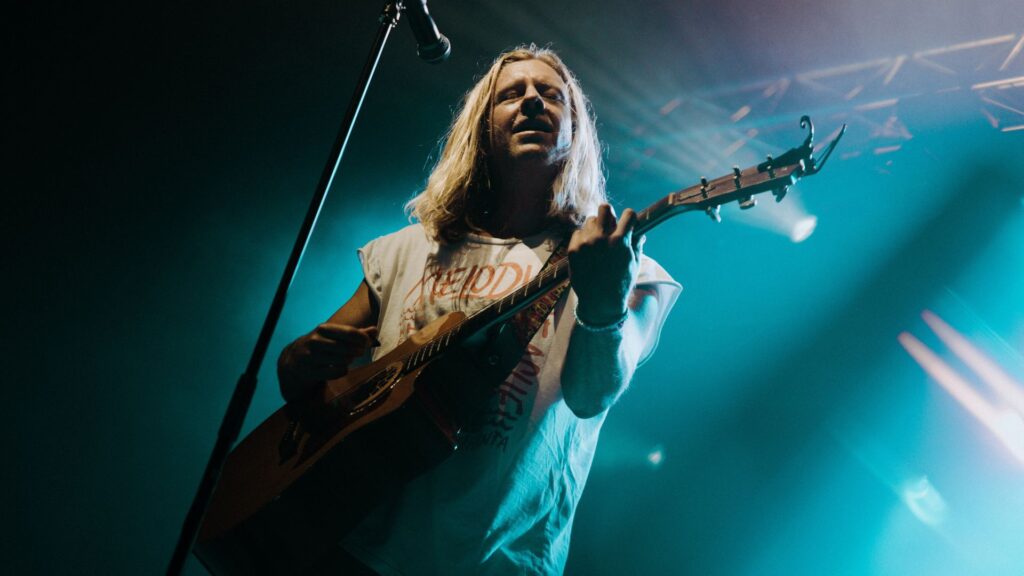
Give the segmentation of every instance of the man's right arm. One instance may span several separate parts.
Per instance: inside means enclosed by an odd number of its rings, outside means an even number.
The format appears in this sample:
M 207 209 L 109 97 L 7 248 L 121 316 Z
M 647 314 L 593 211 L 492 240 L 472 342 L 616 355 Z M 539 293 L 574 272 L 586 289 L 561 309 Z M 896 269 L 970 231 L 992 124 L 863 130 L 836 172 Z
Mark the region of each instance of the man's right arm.
M 287 402 L 305 397 L 324 381 L 344 376 L 353 360 L 365 354 L 376 342 L 379 305 L 371 293 L 368 284 L 363 280 L 351 298 L 324 323 L 319 325 L 311 332 L 297 339 L 284 348 L 278 360 L 278 374 L 281 393 Z

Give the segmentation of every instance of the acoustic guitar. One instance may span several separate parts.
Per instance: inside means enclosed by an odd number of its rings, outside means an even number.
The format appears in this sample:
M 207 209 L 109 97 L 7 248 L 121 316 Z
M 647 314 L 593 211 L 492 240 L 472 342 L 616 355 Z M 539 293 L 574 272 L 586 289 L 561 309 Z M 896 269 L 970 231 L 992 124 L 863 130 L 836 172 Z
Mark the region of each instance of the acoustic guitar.
M 480 351 L 466 343 L 483 334 L 500 333 L 512 316 L 569 281 L 568 261 L 562 259 L 547 266 L 531 281 L 471 316 L 457 311 L 435 320 L 375 362 L 352 370 L 343 378 L 329 381 L 307 402 L 288 404 L 271 415 L 234 448 L 226 462 L 193 551 L 213 574 L 303 574 L 317 571 L 344 535 L 386 495 L 450 455 L 459 445 L 460 429 L 490 389 L 465 370 L 474 366 L 480 380 L 503 379 L 519 359 Z M 670 194 L 639 213 L 634 234 L 638 237 L 672 216 L 691 211 L 704 211 L 718 222 L 720 205 L 736 200 L 743 209 L 756 205 L 755 195 L 770 191 L 780 202 L 792 184 L 821 170 L 845 131 L 845 125 L 818 160 L 813 157 L 814 127 L 806 115 L 799 122 L 809 132 L 802 145 L 747 169 L 734 168 L 732 173 Z

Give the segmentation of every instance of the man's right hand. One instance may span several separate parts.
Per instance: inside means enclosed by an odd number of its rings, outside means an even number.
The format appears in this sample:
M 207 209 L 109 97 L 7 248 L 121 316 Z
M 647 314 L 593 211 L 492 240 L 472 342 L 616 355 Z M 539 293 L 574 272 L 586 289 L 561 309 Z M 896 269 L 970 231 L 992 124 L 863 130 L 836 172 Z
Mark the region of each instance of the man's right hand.
M 378 345 L 377 340 L 378 331 L 377 327 L 358 328 L 348 325 L 328 322 L 319 325 L 310 333 L 299 338 L 286 348 L 278 363 L 278 372 L 282 393 L 287 401 L 304 397 L 322 382 L 344 376 L 353 360 L 362 356 L 373 346 Z

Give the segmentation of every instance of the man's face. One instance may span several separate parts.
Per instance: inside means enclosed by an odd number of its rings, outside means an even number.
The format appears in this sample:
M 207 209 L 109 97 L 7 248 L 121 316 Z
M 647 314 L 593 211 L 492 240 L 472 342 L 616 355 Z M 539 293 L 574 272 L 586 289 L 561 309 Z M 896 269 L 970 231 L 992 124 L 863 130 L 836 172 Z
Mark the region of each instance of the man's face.
M 568 154 L 572 138 L 572 121 L 568 98 L 568 88 L 557 72 L 544 62 L 535 59 L 507 63 L 499 73 L 492 98 L 491 125 L 491 155 L 497 160 L 537 160 L 548 166 L 562 162 Z

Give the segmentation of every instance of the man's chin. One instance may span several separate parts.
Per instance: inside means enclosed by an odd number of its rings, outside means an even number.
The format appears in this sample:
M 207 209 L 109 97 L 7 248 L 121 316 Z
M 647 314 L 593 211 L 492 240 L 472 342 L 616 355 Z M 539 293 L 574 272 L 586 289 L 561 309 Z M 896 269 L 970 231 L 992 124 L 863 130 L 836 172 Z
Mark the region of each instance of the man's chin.
M 531 143 L 529 144 L 522 144 L 511 151 L 510 157 L 517 162 L 534 162 L 546 165 L 551 165 L 559 163 L 564 160 L 567 155 L 567 151 L 561 150 L 556 150 L 546 143 Z

